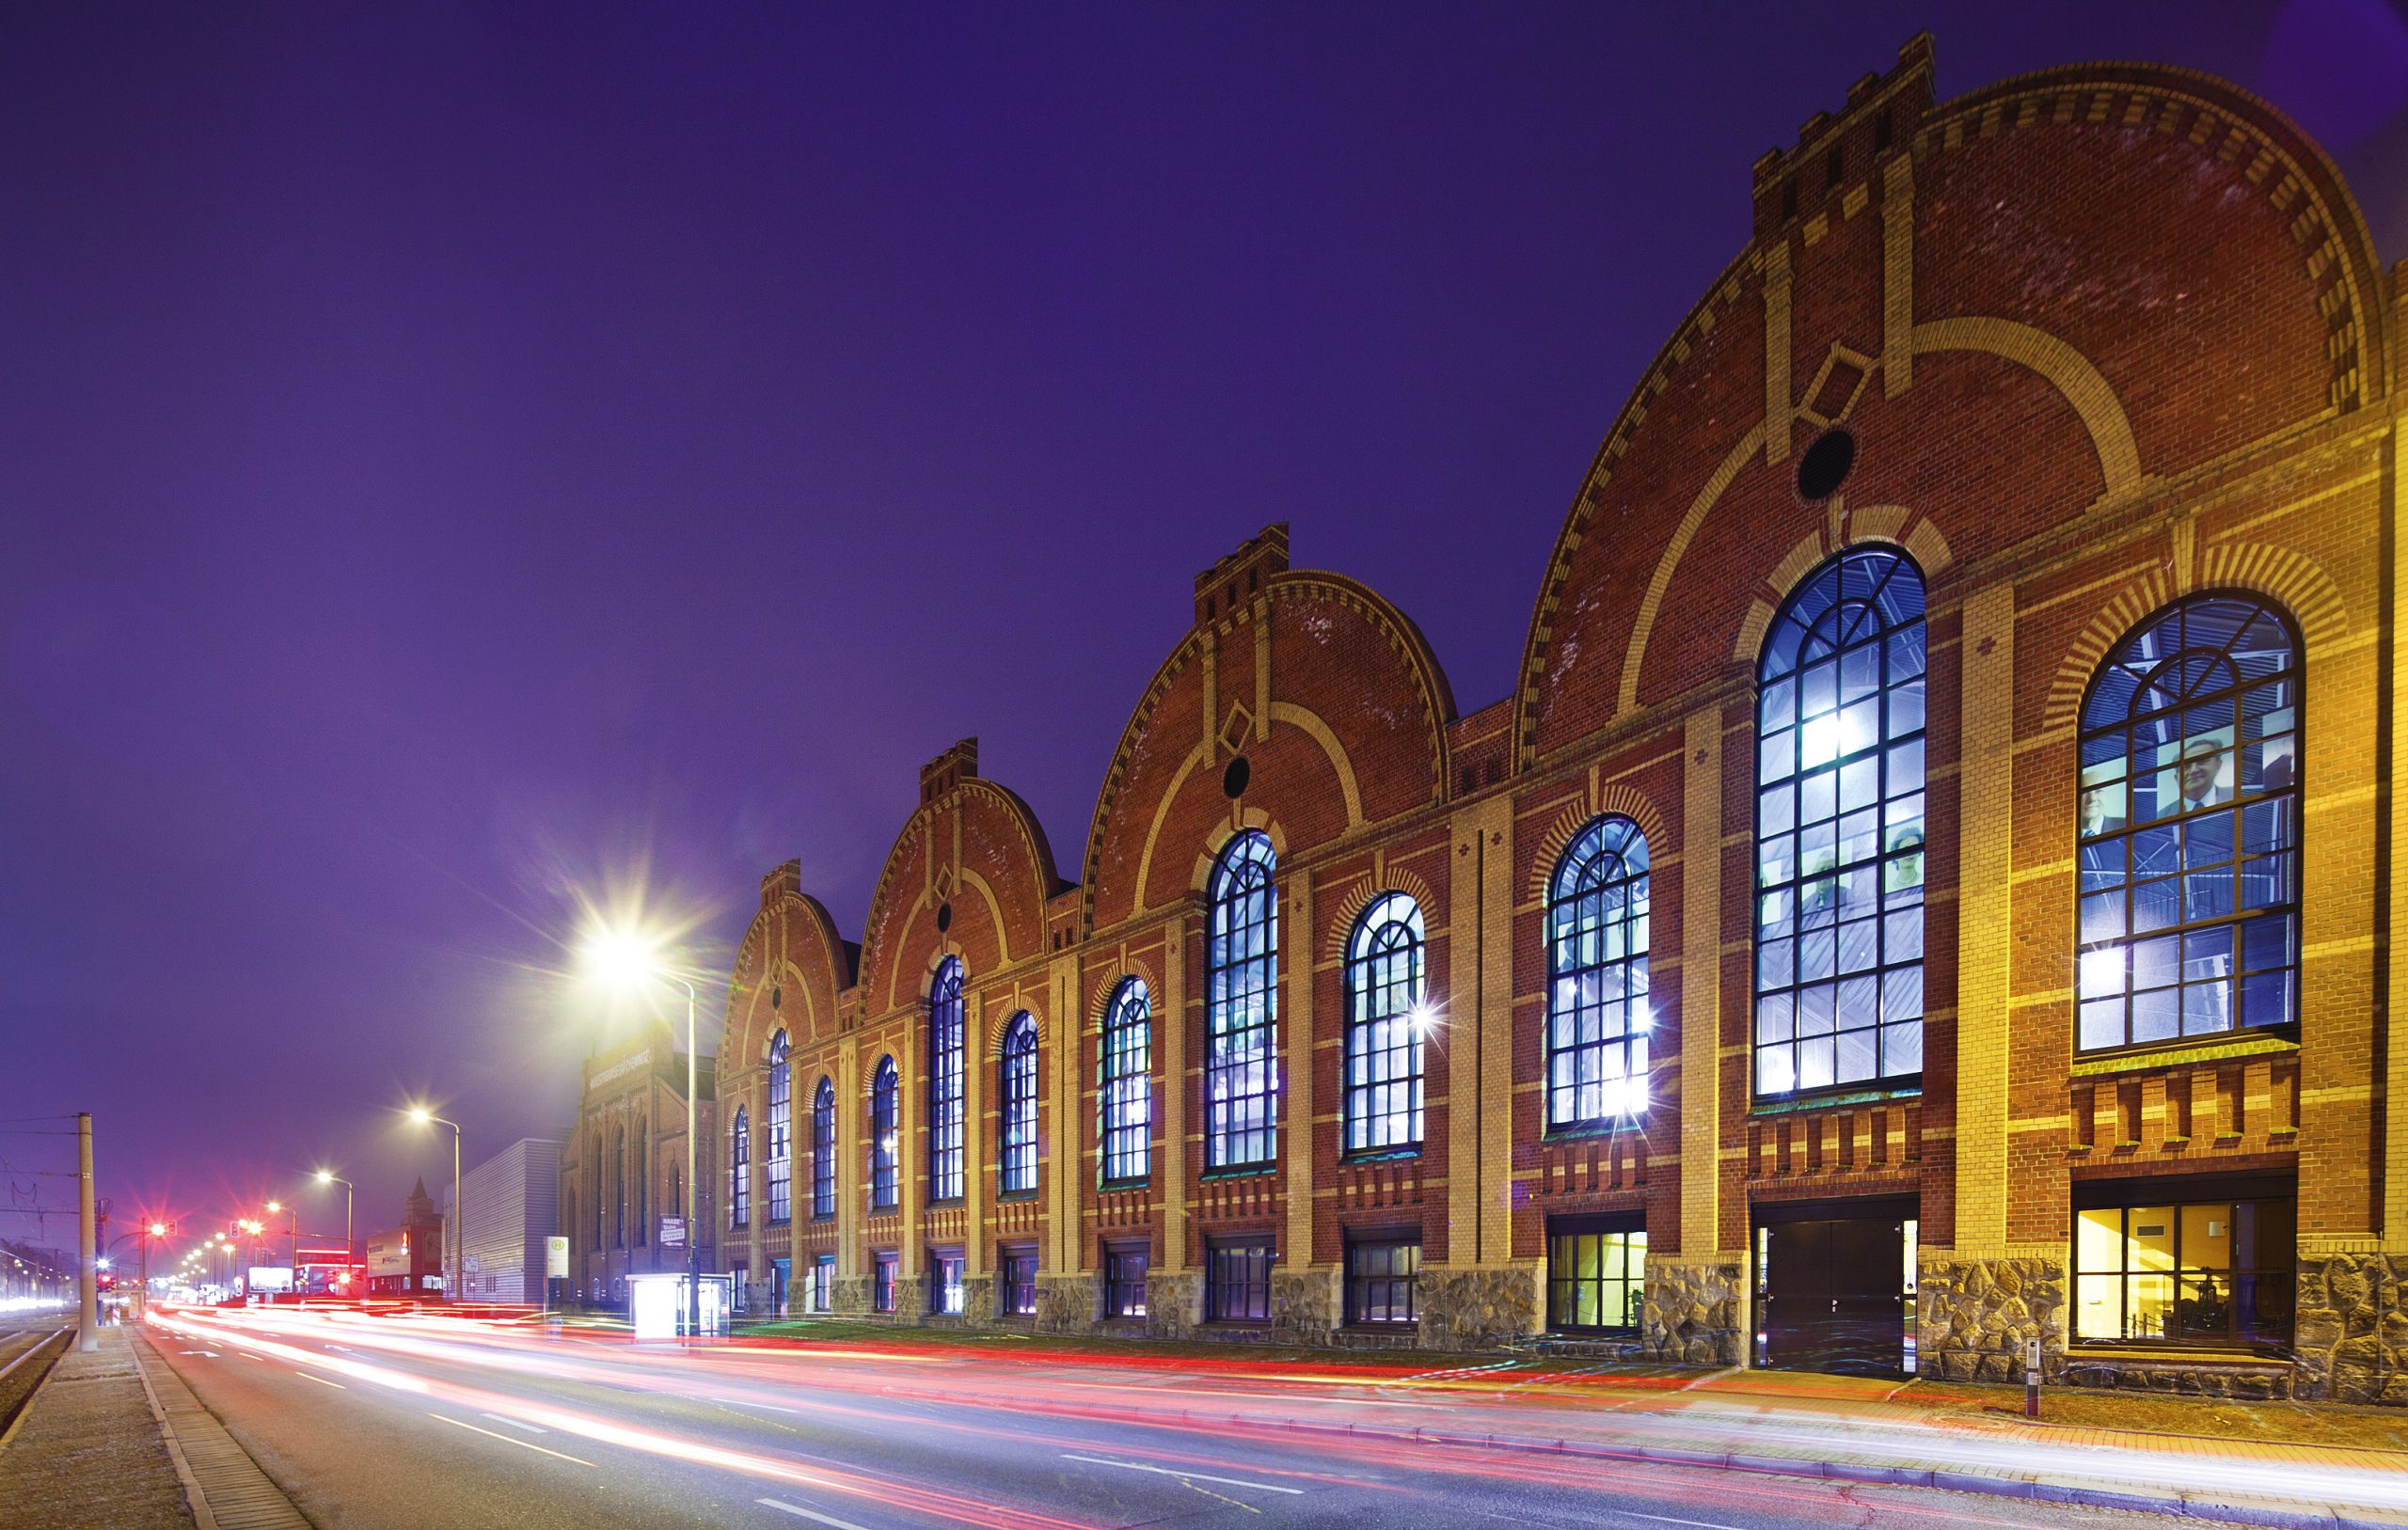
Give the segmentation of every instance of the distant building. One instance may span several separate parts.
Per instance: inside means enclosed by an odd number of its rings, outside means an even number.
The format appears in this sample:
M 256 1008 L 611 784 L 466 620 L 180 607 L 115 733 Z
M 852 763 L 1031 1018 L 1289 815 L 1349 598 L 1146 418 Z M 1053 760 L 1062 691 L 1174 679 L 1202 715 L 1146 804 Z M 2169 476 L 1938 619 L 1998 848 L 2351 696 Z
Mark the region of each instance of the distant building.
M 540 1304 L 545 1301 L 545 1241 L 558 1226 L 561 1143 L 555 1139 L 524 1139 L 465 1173 L 459 1191 L 467 1205 L 460 1222 L 463 1301 Z M 442 1198 L 445 1216 L 454 1213 L 449 1188 Z
M 586 1060 L 577 1122 L 559 1162 L 559 1229 L 570 1238 L 570 1272 L 562 1298 L 591 1306 L 624 1307 L 627 1274 L 686 1269 L 691 1197 L 687 1180 L 686 1116 L 687 1059 L 666 1023 L 657 1023 L 634 1038 Z M 698 1064 L 699 1177 L 706 1192 L 713 1182 L 715 1132 L 714 1062 L 705 1056 Z M 705 1193 L 702 1203 L 700 1270 L 715 1270 L 714 1201 Z
M 405 1202 L 401 1226 L 371 1235 L 367 1243 L 368 1288 L 371 1295 L 421 1295 L 441 1292 L 445 1222 L 420 1178 Z

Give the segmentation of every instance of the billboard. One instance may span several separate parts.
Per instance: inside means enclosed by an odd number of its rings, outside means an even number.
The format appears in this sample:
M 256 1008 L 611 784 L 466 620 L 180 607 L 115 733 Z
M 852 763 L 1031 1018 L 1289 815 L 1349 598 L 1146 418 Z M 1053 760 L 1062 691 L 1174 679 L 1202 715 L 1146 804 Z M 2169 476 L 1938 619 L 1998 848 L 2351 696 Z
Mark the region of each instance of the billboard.
M 409 1238 L 406 1231 L 396 1230 L 372 1236 L 369 1240 L 367 1250 L 368 1272 L 373 1276 L 407 1275 L 411 1270 Z
M 287 1292 L 293 1289 L 293 1270 L 288 1267 L 250 1267 L 246 1273 L 246 1288 L 252 1292 Z

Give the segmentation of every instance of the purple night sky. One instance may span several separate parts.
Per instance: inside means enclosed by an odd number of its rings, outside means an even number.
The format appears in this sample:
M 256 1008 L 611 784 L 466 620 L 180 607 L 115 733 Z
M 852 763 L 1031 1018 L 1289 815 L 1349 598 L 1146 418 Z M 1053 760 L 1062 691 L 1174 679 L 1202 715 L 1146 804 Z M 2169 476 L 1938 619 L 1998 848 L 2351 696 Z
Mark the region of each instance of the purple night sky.
M 391 1222 L 413 1174 L 448 1175 L 448 1146 L 390 1109 L 422 1094 L 467 1125 L 468 1161 L 570 1119 L 578 1057 L 628 1022 L 560 976 L 581 891 L 622 885 L 644 863 L 660 901 L 696 915 L 693 964 L 721 973 L 768 869 L 791 855 L 851 937 L 926 758 L 974 733 L 986 773 L 1025 795 L 1073 870 L 1109 750 L 1149 676 L 1190 622 L 1190 576 L 1267 521 L 1290 520 L 1296 561 L 1361 576 L 1422 623 L 1468 710 L 1505 693 L 1548 545 L 1596 443 L 1664 337 L 1746 238 L 1750 164 L 1928 26 L 1946 95 L 2059 62 L 2143 57 L 2219 72 L 2267 93 L 2341 161 L 2391 257 L 2408 244 L 2408 22 L 2382 0 L 2240 6 L 2079 3 L 1972 7 L 1232 6 L 560 7 L 16 6 L 0 18 L 0 942 L 7 1116 L 96 1112 L 104 1195 L 216 1220 L 327 1163 L 359 1181 L 361 1231 Z M 71 1142 L 0 1135 L 0 1184 L 71 1207 Z M 341 1229 L 341 1200 L 316 1195 L 306 1228 Z

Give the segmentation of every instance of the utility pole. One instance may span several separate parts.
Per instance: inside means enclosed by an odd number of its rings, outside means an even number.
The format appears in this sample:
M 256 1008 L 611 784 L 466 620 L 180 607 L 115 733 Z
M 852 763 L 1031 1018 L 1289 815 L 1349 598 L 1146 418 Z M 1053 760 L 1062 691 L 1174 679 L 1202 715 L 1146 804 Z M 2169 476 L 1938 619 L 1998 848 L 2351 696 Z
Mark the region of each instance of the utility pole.
M 98 1265 L 92 1119 L 90 1112 L 77 1113 L 79 1170 L 79 1263 L 80 1308 L 77 1350 L 88 1352 L 98 1349 L 97 1273 Z

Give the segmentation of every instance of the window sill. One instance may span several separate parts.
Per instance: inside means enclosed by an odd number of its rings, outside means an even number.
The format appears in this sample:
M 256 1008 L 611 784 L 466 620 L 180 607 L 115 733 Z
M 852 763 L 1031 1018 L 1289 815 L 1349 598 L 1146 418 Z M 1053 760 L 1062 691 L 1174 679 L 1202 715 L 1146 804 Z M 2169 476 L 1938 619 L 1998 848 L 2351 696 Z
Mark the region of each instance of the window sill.
M 2078 1078 L 2183 1065 L 2213 1061 L 2298 1051 L 2299 1044 L 2295 1027 L 2265 1031 L 2232 1033 L 2215 1038 L 2194 1038 L 2079 1057 L 2070 1065 L 2071 1076 Z
M 1359 1149 L 1342 1153 L 1339 1161 L 1343 1165 L 1355 1165 L 1411 1159 L 1420 1158 L 1425 1150 L 1423 1144 Z
M 1098 1189 L 1100 1194 L 1113 1194 L 1148 1190 L 1151 1184 L 1149 1176 L 1136 1178 L 1100 1181 Z
M 1011 1203 L 1033 1202 L 1038 1199 L 1040 1193 L 1036 1190 L 999 1191 L 997 1198 L 1000 1203 Z
M 1799 1094 L 1751 1100 L 1751 1115 L 1774 1115 L 1863 1104 L 1876 1104 L 1921 1098 L 1923 1090 L 1920 1074 L 1909 1080 L 1903 1080 L 1885 1085 L 1836 1089 L 1812 1094 Z
M 946 1197 L 933 1197 L 925 1203 L 924 1209 L 934 1210 L 958 1207 L 965 1204 L 965 1196 L 955 1195 Z
M 1540 1139 L 1541 1144 L 1600 1139 L 1619 1132 L 1640 1130 L 1643 1124 L 1640 1116 L 1626 1116 L 1600 1122 L 1586 1122 L 1551 1126 L 1545 1128 Z
M 1241 1165 L 1228 1165 L 1203 1171 L 1199 1175 L 1200 1180 L 1218 1180 L 1262 1176 L 1274 1175 L 1277 1172 L 1276 1160 Z

